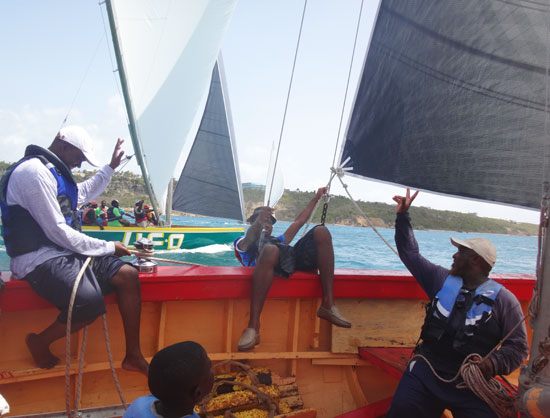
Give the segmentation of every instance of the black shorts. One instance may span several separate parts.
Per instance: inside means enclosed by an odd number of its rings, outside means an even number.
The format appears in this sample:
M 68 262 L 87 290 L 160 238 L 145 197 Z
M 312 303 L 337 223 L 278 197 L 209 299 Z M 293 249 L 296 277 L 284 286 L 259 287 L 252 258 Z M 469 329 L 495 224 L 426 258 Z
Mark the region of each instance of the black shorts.
M 306 271 L 312 270 L 316 270 L 318 266 L 317 257 L 317 248 L 314 240 L 313 231 L 318 225 L 309 231 L 293 246 L 294 250 L 295 262 L 295 270 Z
M 56 257 L 41 264 L 24 278 L 31 286 L 35 292 L 56 306 L 61 312 L 57 319 L 64 324 L 67 320 L 67 313 L 74 283 L 87 257 L 79 254 Z M 109 281 L 120 269 L 126 263 L 116 256 L 109 255 L 93 258 L 93 267 L 88 266 L 79 284 L 73 308 L 72 319 L 74 323 L 90 321 L 105 313 L 105 306 L 103 296 L 111 293 L 115 290 Z

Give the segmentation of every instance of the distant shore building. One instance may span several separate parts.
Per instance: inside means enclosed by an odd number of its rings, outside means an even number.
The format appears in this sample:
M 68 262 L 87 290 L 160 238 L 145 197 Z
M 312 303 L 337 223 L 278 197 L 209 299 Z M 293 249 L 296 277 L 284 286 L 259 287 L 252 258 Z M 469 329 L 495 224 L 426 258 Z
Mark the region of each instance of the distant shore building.
M 265 189 L 265 185 L 258 184 L 254 183 L 247 182 L 242 184 L 242 187 L 248 189 L 260 190 L 264 191 Z

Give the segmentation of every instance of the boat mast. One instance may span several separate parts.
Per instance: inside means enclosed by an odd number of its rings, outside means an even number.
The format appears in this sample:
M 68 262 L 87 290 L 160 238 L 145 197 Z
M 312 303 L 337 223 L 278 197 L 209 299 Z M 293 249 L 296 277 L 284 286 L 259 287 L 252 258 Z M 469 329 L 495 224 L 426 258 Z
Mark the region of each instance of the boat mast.
M 171 178 L 168 185 L 167 192 L 166 203 L 165 222 L 166 226 L 171 226 L 172 205 L 173 191 L 173 179 Z
M 521 367 L 521 371 L 518 383 L 518 400 L 517 405 L 522 417 L 550 417 L 549 403 L 550 395 L 550 366 L 548 368 L 550 352 L 550 302 L 550 249 L 550 229 L 549 218 L 550 214 L 548 185 L 546 182 L 541 215 L 541 224 L 539 230 L 539 241 L 543 249 L 539 248 L 539 260 L 537 260 L 537 282 L 530 308 L 534 316 L 529 320 L 533 333 L 528 364 Z
M 126 108 L 129 122 L 128 126 L 132 142 L 139 166 L 140 166 L 146 189 L 155 213 L 159 219 L 162 211 L 151 184 L 150 179 L 143 155 L 142 149 L 137 132 L 133 106 L 130 97 L 126 74 L 119 42 L 112 4 L 112 0 L 106 0 L 106 6 L 116 59 Z

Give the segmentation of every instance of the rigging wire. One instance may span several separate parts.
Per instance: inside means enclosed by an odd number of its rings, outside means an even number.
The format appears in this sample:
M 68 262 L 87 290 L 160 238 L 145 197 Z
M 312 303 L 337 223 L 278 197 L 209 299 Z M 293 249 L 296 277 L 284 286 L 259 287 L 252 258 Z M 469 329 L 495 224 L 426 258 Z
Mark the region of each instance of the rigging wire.
M 324 207 L 323 212 L 326 216 L 326 209 L 330 196 L 330 189 L 332 180 L 336 174 L 336 170 L 334 169 L 338 147 L 340 141 L 340 137 L 343 120 L 348 94 L 351 77 L 355 56 L 358 37 L 361 24 L 362 13 L 364 2 L 364 0 L 361 0 L 356 27 L 353 47 L 351 55 L 346 84 L 339 123 L 334 152 L 330 178 L 327 184 L 327 197 L 324 198 Z M 311 214 L 301 235 L 304 236 L 317 210 L 320 201 L 318 201 Z M 370 224 L 370 219 L 366 221 Z M 323 225 L 325 220 L 323 216 Z
M 307 0 L 304 0 L 304 4 L 298 37 L 296 46 L 291 74 L 283 116 L 277 149 L 277 150 L 273 167 L 273 175 L 271 181 L 267 202 L 268 206 L 270 205 L 271 194 L 275 176 L 274 174 L 277 166 L 281 143 L 284 130 L 286 117 L 293 81 L 297 59 L 298 52 L 302 33 L 303 26 L 307 5 Z
M 333 158 L 332 166 L 334 167 L 336 162 L 336 158 L 338 147 L 340 140 L 341 129 L 343 121 L 344 114 L 348 93 L 354 61 L 359 31 L 361 22 L 364 0 L 362 0 L 361 3 L 357 22 L 354 42 L 351 57 L 348 74 L 345 92 L 342 107 L 339 124 L 335 147 L 334 151 Z
M 94 62 L 100 47 L 102 39 L 101 40 L 101 36 L 94 51 L 83 76 L 71 103 L 65 117 L 62 122 L 60 127 L 58 131 L 64 126 L 67 121 L 75 103 L 79 95 L 83 85 Z

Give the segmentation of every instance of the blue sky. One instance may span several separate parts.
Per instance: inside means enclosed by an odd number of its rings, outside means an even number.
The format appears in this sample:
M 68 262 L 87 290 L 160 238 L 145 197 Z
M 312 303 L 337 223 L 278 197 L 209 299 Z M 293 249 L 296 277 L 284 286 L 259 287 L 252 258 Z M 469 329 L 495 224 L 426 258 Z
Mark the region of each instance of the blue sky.
M 0 69 L 0 145 L 3 151 L 0 160 L 15 161 L 21 156 L 27 143 L 48 146 L 69 112 L 68 123 L 83 125 L 95 139 L 98 154 L 107 163 L 117 137 L 127 138 L 126 149 L 132 155 L 122 98 L 119 91 L 112 52 L 104 8 L 95 0 L 19 0 L 0 3 L 0 31 L 2 62 Z M 278 140 L 304 2 L 294 0 L 239 0 L 222 48 L 241 170 L 242 180 L 264 184 L 272 140 Z M 333 158 L 361 0 L 309 0 L 308 4 L 283 136 L 280 161 L 287 189 L 314 190 L 328 181 Z M 424 206 L 475 213 L 480 215 L 536 223 L 539 217 L 536 212 L 421 193 L 415 203 Z M 344 112 L 344 131 L 379 0 L 365 0 L 347 106 Z M 347 177 L 350 193 L 357 199 L 391 203 L 392 195 L 403 192 L 403 188 Z M 344 194 L 342 187 L 335 184 L 331 191 L 336 194 Z M 138 173 L 138 167 L 132 162 L 125 167 Z

